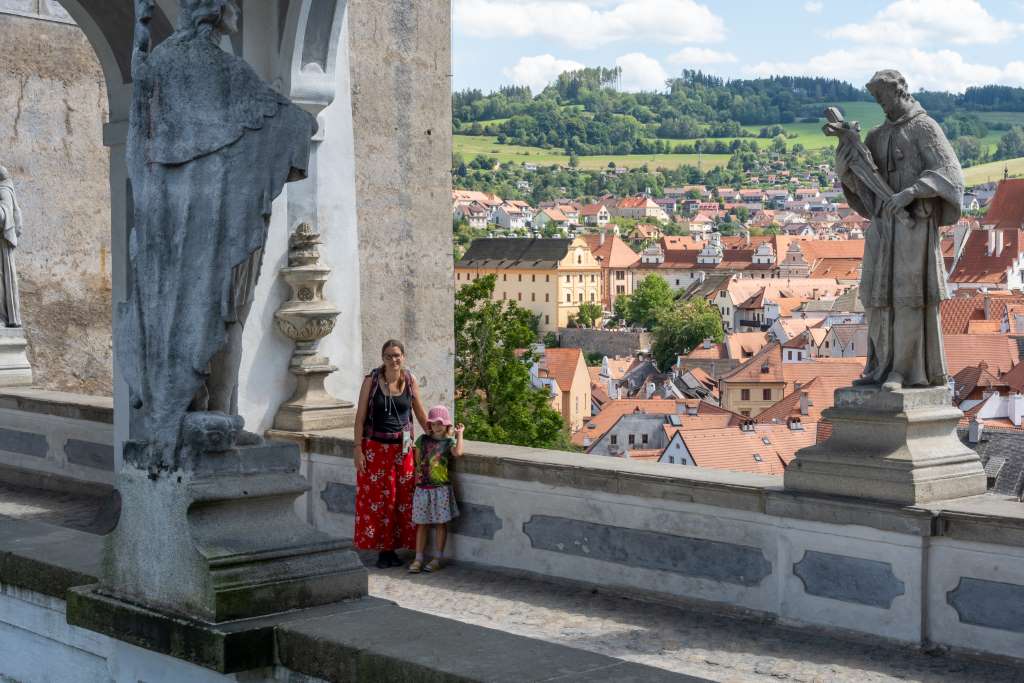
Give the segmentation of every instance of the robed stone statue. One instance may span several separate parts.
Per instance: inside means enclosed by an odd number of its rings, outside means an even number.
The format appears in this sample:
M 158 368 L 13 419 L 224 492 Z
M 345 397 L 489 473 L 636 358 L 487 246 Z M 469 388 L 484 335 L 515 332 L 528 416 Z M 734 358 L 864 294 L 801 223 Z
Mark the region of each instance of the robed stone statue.
M 222 35 L 236 32 L 239 10 L 233 0 L 181 0 L 178 29 L 157 47 L 150 49 L 149 25 L 153 0 L 136 0 L 137 21 L 132 68 L 134 85 L 127 152 L 134 208 L 134 223 L 130 238 L 129 300 L 121 306 L 117 339 L 119 362 L 131 392 L 132 406 L 140 411 L 147 443 L 173 445 L 179 442 L 183 416 L 190 410 L 236 414 L 242 331 L 260 272 L 272 204 L 287 182 L 305 177 L 315 119 L 264 83 L 246 62 L 220 48 Z
M 22 217 L 11 177 L 6 168 L 0 165 L 0 287 L 2 291 L 0 298 L 0 325 L 7 327 L 21 327 L 20 302 L 14 256 L 22 230 Z
M 877 384 L 888 390 L 945 385 L 947 380 L 938 302 L 948 297 L 938 228 L 955 223 L 960 218 L 964 181 L 961 165 L 941 128 L 911 95 L 904 77 L 894 70 L 884 70 L 875 74 L 866 87 L 885 111 L 886 121 L 869 132 L 864 143 L 860 143 L 857 125 L 844 122 L 836 109 L 829 109 L 825 134 L 838 136 L 837 170 L 851 208 L 872 221 L 867 231 L 859 295 L 865 308 L 869 345 L 865 373 L 854 384 Z

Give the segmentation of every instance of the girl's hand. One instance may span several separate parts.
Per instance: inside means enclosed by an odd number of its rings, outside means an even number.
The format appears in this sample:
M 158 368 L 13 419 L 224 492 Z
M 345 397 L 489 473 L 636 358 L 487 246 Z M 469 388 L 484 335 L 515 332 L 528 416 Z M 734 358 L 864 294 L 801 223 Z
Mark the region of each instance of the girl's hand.
M 362 446 L 356 445 L 354 453 L 354 465 L 358 473 L 366 473 L 366 459 L 361 447 Z
M 458 423 L 455 427 L 455 432 L 457 436 L 461 438 L 465 429 L 464 425 L 462 423 Z

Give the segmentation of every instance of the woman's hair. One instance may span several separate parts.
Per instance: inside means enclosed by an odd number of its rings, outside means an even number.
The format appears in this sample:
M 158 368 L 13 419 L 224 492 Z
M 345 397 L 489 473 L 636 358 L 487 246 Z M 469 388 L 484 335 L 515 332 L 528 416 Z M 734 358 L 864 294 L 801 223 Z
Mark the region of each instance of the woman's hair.
M 381 349 L 381 354 L 382 358 L 386 354 L 387 350 L 393 347 L 397 348 L 404 356 L 405 352 L 404 344 L 400 341 L 395 339 L 388 339 L 383 345 Z M 380 369 L 380 373 L 384 375 L 386 368 L 386 364 L 382 362 Z M 404 372 L 399 379 L 400 383 L 404 383 Z

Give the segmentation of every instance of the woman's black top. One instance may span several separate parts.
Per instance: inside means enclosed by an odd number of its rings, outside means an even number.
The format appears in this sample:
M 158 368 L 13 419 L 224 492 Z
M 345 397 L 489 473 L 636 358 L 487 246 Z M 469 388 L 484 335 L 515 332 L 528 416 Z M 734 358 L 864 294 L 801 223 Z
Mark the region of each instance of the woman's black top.
M 412 402 L 409 382 L 405 381 L 405 388 L 401 394 L 388 396 L 385 381 L 382 377 L 378 386 L 373 393 L 371 401 L 372 420 L 370 429 L 376 433 L 396 433 L 401 432 L 411 423 Z M 371 438 L 382 443 L 401 443 L 401 437 L 389 439 L 371 434 L 366 435 Z

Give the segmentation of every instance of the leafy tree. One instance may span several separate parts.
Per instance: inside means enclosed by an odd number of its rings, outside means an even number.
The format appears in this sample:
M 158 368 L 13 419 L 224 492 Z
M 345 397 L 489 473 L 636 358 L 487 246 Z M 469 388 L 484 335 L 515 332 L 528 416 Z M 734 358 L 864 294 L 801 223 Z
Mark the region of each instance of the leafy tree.
M 535 388 L 531 384 L 529 367 L 534 358 L 531 352 L 519 358 L 515 349 L 528 348 L 536 337 L 536 321 L 533 315 L 513 302 L 492 300 L 496 277 L 490 275 L 478 279 L 460 289 L 456 294 L 455 311 L 455 405 L 457 419 L 465 423 L 467 438 L 488 442 L 567 450 L 571 448 L 568 431 L 561 416 L 551 406 L 548 390 Z
M 696 297 L 687 301 L 679 301 L 671 308 L 660 315 L 652 333 L 652 354 L 659 369 L 665 372 L 669 370 L 679 354 L 686 353 L 707 338 L 720 343 L 724 338 L 720 312 L 702 297 Z
M 613 307 L 613 313 L 615 321 L 621 323 L 628 323 L 630 312 L 630 295 L 620 295 L 616 297 Z
M 577 322 L 580 327 L 591 328 L 595 327 L 601 318 L 603 311 L 602 307 L 596 303 L 580 303 L 576 318 Z
M 1024 156 L 1024 128 L 1015 126 L 1000 138 L 997 148 L 995 157 L 997 160 L 1008 159 Z
M 635 288 L 628 301 L 627 321 L 632 325 L 653 329 L 659 316 L 671 308 L 673 300 L 673 294 L 669 285 L 661 276 L 652 274 L 644 278 Z
M 559 340 L 557 334 L 552 331 L 548 331 L 544 336 L 542 340 L 546 348 L 555 348 L 559 347 Z

